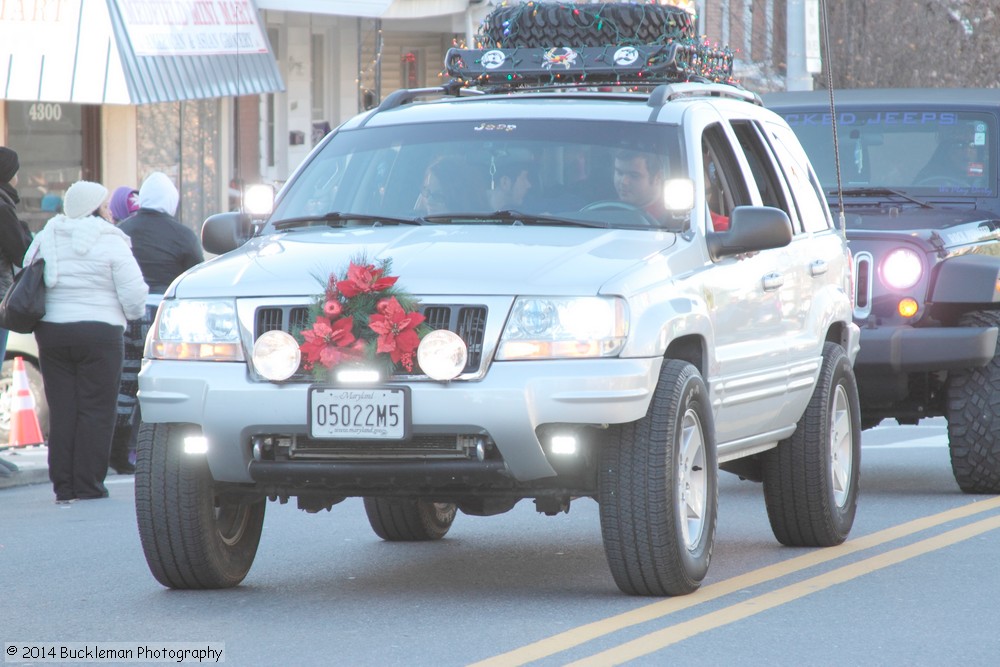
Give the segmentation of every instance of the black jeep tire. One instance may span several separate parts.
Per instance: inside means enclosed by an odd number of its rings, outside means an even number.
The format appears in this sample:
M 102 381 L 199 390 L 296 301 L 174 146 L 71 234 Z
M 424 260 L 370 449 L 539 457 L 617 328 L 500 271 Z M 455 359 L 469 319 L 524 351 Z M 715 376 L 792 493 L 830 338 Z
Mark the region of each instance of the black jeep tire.
M 477 39 L 483 48 L 511 48 L 518 47 L 539 48 L 650 44 L 663 44 L 672 40 L 696 37 L 696 30 L 691 14 L 677 7 L 649 4 L 618 4 L 610 2 L 590 5 L 554 3 L 517 4 L 498 8 L 489 14 L 484 21 Z
M 265 497 L 253 498 L 219 494 L 224 489 L 214 481 L 204 456 L 185 454 L 182 449 L 184 436 L 199 433 L 199 427 L 185 424 L 143 424 L 139 427 L 135 481 L 135 498 L 137 522 L 143 551 L 152 574 L 164 586 L 177 589 L 216 589 L 236 586 L 244 579 L 252 564 L 258 547 L 265 511 Z
M 763 488 L 767 512 L 773 533 L 779 542 L 788 546 L 822 547 L 840 544 L 847 538 L 855 518 L 859 489 L 861 450 L 861 419 L 857 383 L 850 361 L 842 346 L 827 342 L 824 347 L 823 362 L 812 397 L 793 435 L 762 456 Z
M 947 381 L 947 416 L 950 455 L 953 475 L 961 490 L 966 493 L 993 494 L 1000 493 L 1000 340 L 998 340 L 997 353 L 985 367 L 950 372 Z M 1000 327 L 1000 311 L 981 311 L 966 314 L 959 321 L 959 326 Z
M 457 505 L 450 503 L 436 503 L 420 499 L 400 498 L 366 497 L 364 501 L 365 510 L 372 529 L 382 539 L 388 541 L 424 541 L 439 540 L 447 534 L 457 513 Z
M 667 360 L 661 369 L 658 383 L 646 416 L 636 422 L 612 428 L 601 451 L 598 479 L 598 494 L 602 535 L 607 560 L 616 584 L 625 593 L 637 595 L 672 596 L 688 594 L 698 589 L 707 573 L 713 549 L 717 521 L 718 471 L 714 426 L 707 387 L 695 367 L 681 360 Z

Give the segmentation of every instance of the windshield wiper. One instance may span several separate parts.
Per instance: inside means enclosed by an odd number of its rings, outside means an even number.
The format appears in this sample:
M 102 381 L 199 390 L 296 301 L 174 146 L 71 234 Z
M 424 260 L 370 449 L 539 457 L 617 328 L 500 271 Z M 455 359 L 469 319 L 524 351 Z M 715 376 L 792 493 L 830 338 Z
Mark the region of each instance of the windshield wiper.
M 359 213 L 330 212 L 322 215 L 305 216 L 289 218 L 273 223 L 275 229 L 287 229 L 302 226 L 307 226 L 316 222 L 322 222 L 331 227 L 344 227 L 347 221 L 365 221 L 377 224 L 397 224 L 420 225 L 424 224 L 424 218 L 407 218 Z
M 424 216 L 425 221 L 433 223 L 453 222 L 457 220 L 462 221 L 507 222 L 513 225 L 542 225 L 573 226 L 593 228 L 609 228 L 609 224 L 605 222 L 599 222 L 569 218 L 544 214 L 536 214 L 513 210 L 500 210 L 489 213 L 460 213 Z
M 909 195 L 904 192 L 889 188 L 879 187 L 859 187 L 855 188 L 842 189 L 842 194 L 849 196 L 895 196 L 917 204 L 925 208 L 933 208 L 933 206 Z M 835 195 L 837 190 L 832 190 L 829 194 Z

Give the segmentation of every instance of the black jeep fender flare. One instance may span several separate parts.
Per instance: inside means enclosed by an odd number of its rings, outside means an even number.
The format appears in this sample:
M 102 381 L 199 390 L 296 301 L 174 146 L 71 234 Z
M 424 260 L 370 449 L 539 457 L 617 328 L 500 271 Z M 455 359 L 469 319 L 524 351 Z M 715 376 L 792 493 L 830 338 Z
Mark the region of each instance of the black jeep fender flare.
M 940 263 L 937 268 L 936 276 L 930 296 L 930 301 L 934 303 L 968 303 L 985 304 L 1000 303 L 1000 257 L 985 255 L 968 254 L 950 258 Z

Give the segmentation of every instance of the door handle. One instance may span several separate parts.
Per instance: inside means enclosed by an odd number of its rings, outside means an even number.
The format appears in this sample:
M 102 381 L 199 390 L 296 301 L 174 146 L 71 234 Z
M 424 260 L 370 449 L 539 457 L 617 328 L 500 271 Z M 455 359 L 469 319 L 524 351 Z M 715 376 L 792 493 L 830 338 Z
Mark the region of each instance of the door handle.
M 814 260 L 810 265 L 810 274 L 815 277 L 825 274 L 828 270 L 828 265 L 826 261 L 822 260 Z
M 784 277 L 778 273 L 771 273 L 763 276 L 763 289 L 766 291 L 773 291 L 781 287 L 784 282 Z

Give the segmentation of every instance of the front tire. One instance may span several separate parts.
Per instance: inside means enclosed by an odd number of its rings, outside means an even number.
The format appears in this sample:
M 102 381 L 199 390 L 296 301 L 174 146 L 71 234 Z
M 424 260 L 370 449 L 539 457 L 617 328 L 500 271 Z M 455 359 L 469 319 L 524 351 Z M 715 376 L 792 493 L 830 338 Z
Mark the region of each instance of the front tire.
M 849 358 L 841 346 L 826 342 L 821 370 L 811 399 L 792 436 L 764 454 L 762 468 L 765 503 L 773 532 L 778 541 L 787 546 L 822 547 L 840 544 L 847 538 L 855 518 L 859 488 L 861 431 L 860 410 L 856 379 Z
M 201 455 L 185 454 L 182 449 L 184 436 L 199 433 L 198 426 L 177 424 L 143 424 L 139 428 L 135 480 L 136 515 L 141 542 L 148 566 L 156 579 L 164 586 L 177 589 L 216 589 L 236 586 L 244 579 L 253 562 L 260 539 L 265 509 L 265 498 L 252 498 L 222 493 L 224 489 L 213 481 L 206 459 Z
M 437 503 L 419 499 L 401 498 L 365 497 L 364 502 L 365 511 L 372 529 L 382 539 L 388 541 L 426 541 L 439 540 L 447 534 L 457 513 L 457 505 L 450 503 Z
M 696 368 L 680 360 L 666 360 L 661 370 L 658 384 L 646 416 L 636 422 L 615 427 L 602 450 L 598 481 L 601 527 L 606 556 L 616 585 L 626 594 L 662 596 L 685 595 L 697 590 L 706 575 L 713 550 L 717 518 L 718 470 L 714 431 L 708 390 Z
M 998 341 L 998 352 L 985 367 L 949 372 L 947 384 L 947 415 L 950 456 L 954 478 L 964 493 L 1000 494 L 1000 341 Z M 1000 327 L 1000 313 L 993 311 L 967 313 L 960 321 L 961 326 Z

